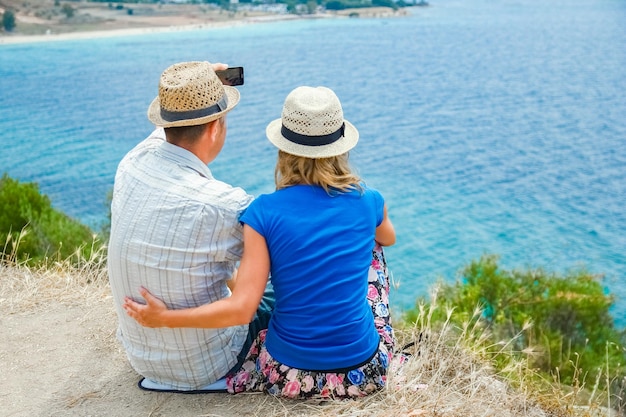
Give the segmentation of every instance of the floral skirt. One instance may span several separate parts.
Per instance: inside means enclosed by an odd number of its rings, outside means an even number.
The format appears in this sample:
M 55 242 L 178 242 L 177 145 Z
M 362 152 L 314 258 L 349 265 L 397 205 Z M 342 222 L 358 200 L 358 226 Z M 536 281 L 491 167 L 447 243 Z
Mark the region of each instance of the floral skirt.
M 384 387 L 386 382 L 386 376 L 394 349 L 395 340 L 389 312 L 389 279 L 387 267 L 382 248 L 378 244 L 374 249 L 368 276 L 368 288 L 367 299 L 372 309 L 376 328 L 381 337 L 379 349 L 367 363 L 344 372 L 330 372 L 303 370 L 290 367 L 279 362 L 270 355 L 265 345 L 266 330 L 261 331 L 252 345 L 240 370 L 227 377 L 227 388 L 230 393 L 251 392 L 264 392 L 277 396 L 297 399 L 320 398 L 325 399 L 359 397 L 370 394 Z

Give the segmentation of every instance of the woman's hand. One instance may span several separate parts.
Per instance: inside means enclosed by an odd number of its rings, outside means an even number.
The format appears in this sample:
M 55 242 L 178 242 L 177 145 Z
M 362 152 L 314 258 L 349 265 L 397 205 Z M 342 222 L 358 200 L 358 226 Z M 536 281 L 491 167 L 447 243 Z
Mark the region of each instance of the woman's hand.
M 164 322 L 163 316 L 168 310 L 164 302 L 154 296 L 145 288 L 141 287 L 139 291 L 142 297 L 146 300 L 146 304 L 142 304 L 135 301 L 129 297 L 125 297 L 125 301 L 123 307 L 128 315 L 137 321 L 140 325 L 153 328 L 162 327 L 167 327 Z

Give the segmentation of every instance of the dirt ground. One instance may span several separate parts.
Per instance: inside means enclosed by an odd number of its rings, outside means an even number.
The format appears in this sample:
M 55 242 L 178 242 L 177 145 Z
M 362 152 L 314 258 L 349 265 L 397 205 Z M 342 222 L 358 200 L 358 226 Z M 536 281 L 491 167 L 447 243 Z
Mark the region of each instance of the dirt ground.
M 105 296 L 91 303 L 49 301 L 39 304 L 36 308 L 20 309 L 12 313 L 3 311 L 0 317 L 0 338 L 2 348 L 0 352 L 0 416 L 179 416 L 234 416 L 307 415 L 311 404 L 284 402 L 262 394 L 231 395 L 227 394 L 189 394 L 157 393 L 142 391 L 135 385 L 140 378 L 130 367 L 115 338 L 116 318 L 110 296 Z

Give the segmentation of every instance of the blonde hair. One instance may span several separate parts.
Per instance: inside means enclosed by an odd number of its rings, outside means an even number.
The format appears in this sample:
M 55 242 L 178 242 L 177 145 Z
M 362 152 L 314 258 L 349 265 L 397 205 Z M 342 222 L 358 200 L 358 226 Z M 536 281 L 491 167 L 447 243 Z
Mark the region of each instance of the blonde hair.
M 358 175 L 352 172 L 351 168 L 348 161 L 348 153 L 326 158 L 320 158 L 314 159 L 306 157 L 296 156 L 279 150 L 278 154 L 278 158 L 275 170 L 276 190 L 299 184 L 316 185 L 321 186 L 330 196 L 339 192 L 348 192 L 352 190 L 357 190 L 362 191 L 361 180 Z

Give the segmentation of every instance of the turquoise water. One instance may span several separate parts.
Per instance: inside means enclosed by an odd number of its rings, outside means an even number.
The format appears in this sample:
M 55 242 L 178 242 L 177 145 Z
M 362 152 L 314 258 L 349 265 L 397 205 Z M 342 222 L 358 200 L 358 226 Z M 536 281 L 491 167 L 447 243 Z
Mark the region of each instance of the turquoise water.
M 36 181 L 58 208 L 96 228 L 106 217 L 105 196 L 112 186 L 116 165 L 125 153 L 152 130 L 144 112 L 156 94 L 159 75 L 171 63 L 186 60 L 221 61 L 247 69 L 241 104 L 229 116 L 229 132 L 226 147 L 211 168 L 220 179 L 239 185 L 254 194 L 272 191 L 275 151 L 263 136 L 266 123 L 280 115 L 283 99 L 296 85 L 325 85 L 334 89 L 343 103 L 346 117 L 361 131 L 361 141 L 350 157 L 362 176 L 385 196 L 398 233 L 398 243 L 387 251 L 394 277 L 401 284 L 392 297 L 397 306 L 408 307 L 440 277 L 453 281 L 459 268 L 484 253 L 498 253 L 505 267 L 541 266 L 559 272 L 582 266 L 605 275 L 606 288 L 617 296 L 616 319 L 626 325 L 626 108 L 626 2 L 616 0 L 528 2 L 508 0 L 431 1 L 431 7 L 411 9 L 411 17 L 383 19 L 315 19 L 228 28 L 101 39 L 0 46 L 0 170 L 24 181 Z

